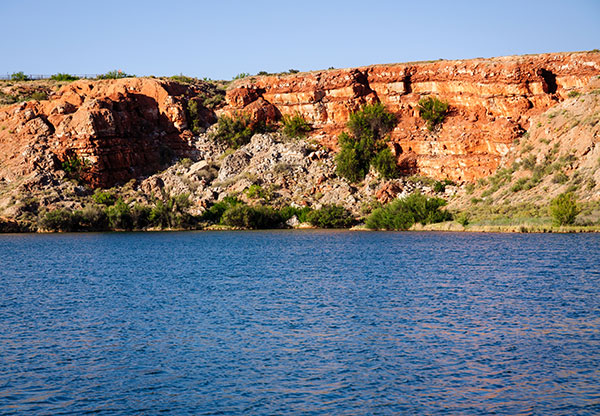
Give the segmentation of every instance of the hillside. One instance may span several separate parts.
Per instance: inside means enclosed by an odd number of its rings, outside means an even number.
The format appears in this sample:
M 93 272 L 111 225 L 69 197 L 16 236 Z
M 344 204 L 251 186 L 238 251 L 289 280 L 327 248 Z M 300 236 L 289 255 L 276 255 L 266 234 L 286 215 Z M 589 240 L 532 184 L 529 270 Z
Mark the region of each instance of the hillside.
M 1 84 L 0 91 L 14 103 L 0 107 L 0 217 L 5 230 L 45 228 L 42 220 L 49 214 L 99 216 L 102 230 L 118 208 L 130 215 L 137 208 L 147 215 L 168 206 L 169 214 L 157 223 L 141 222 L 140 228 L 201 228 L 211 224 L 210 210 L 230 208 L 231 197 L 245 206 L 265 206 L 299 215 L 300 209 L 340 206 L 359 221 L 378 207 L 418 189 L 426 195 L 447 198 L 451 212 L 460 213 L 463 224 L 512 224 L 517 217 L 541 224 L 551 223 L 546 206 L 552 197 L 572 191 L 583 206 L 578 224 L 598 223 L 600 151 L 598 147 L 600 52 L 580 52 L 458 61 L 381 65 L 359 68 L 249 77 L 231 83 L 225 96 L 220 84 L 190 79 L 127 78 L 114 80 L 83 80 L 59 83 L 39 81 Z M 363 180 L 352 183 L 337 174 L 335 156 L 339 149 L 338 136 L 345 129 L 350 115 L 366 104 L 381 102 L 394 118 L 394 125 L 386 140 L 401 176 L 388 179 L 371 169 Z M 433 96 L 449 104 L 444 121 L 431 130 L 419 114 L 419 99 Z M 248 132 L 258 133 L 235 146 L 218 139 L 220 128 L 234 128 L 235 120 L 246 118 Z M 303 139 L 284 134 L 285 116 L 300 116 L 311 128 Z M 94 229 L 89 223 L 82 225 L 73 228 Z M 130 228 L 125 222 L 111 228 Z

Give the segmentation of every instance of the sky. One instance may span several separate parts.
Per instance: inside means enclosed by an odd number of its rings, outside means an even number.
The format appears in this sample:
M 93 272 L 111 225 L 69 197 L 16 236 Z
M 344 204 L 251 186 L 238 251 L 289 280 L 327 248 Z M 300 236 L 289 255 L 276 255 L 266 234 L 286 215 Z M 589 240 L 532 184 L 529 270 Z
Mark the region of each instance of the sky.
M 202 1 L 158 1 L 96 0 L 92 1 L 0 0 L 0 75 L 23 71 L 28 74 L 98 74 L 117 69 L 130 74 L 164 76 L 182 74 L 195 77 L 227 80 L 240 73 L 279 72 L 295 69 L 302 71 L 437 59 L 462 59 L 536 53 L 600 49 L 600 0 L 438 1 L 353 1 L 302 0 Z

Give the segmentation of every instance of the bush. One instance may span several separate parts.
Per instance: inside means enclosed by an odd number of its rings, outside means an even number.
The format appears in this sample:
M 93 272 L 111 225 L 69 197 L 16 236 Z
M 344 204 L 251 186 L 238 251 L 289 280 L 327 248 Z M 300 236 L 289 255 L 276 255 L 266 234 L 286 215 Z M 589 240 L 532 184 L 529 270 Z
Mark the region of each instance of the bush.
M 414 223 L 419 222 L 424 225 L 426 224 L 452 220 L 451 214 L 446 211 L 439 209 L 447 204 L 444 199 L 438 198 L 429 198 L 418 191 L 405 198 L 395 200 L 387 205 L 374 211 L 366 220 L 366 227 L 373 229 L 396 230 L 405 230 L 411 227 Z
M 196 135 L 201 133 L 200 118 L 198 106 L 198 102 L 195 100 L 189 100 L 187 103 L 187 114 L 190 121 L 190 130 Z
M 150 220 L 151 208 L 147 206 L 135 203 L 131 210 L 131 216 L 134 228 L 137 229 L 144 229 L 150 225 Z
M 296 216 L 300 223 L 308 222 L 308 214 L 312 211 L 310 207 L 304 207 L 300 208 L 291 206 L 287 206 L 282 208 L 281 208 L 279 212 L 282 218 L 282 221 L 285 222 L 292 218 L 292 217 Z
M 109 226 L 108 219 L 105 209 L 96 205 L 89 205 L 91 206 L 86 206 L 83 210 L 79 212 L 79 228 L 83 230 L 94 231 L 103 231 L 107 230 Z
M 306 220 L 314 226 L 321 228 L 346 228 L 352 226 L 355 222 L 350 212 L 343 207 L 338 205 L 326 205 L 319 209 L 310 211 L 306 216 Z
M 30 79 L 23 71 L 19 71 L 19 72 L 12 73 L 10 79 L 13 81 L 29 81 Z
M 261 186 L 257 184 L 252 184 L 245 192 L 249 199 L 266 199 L 267 197 L 267 192 Z
M 560 171 L 554 174 L 552 178 L 552 182 L 555 183 L 559 184 L 563 184 L 567 182 L 569 178 L 568 177 L 564 172 Z
M 363 180 L 375 158 L 376 160 L 376 167 L 382 176 L 394 174 L 395 168 L 395 159 L 392 164 L 393 155 L 384 151 L 386 147 L 383 136 L 392 130 L 396 122 L 394 115 L 388 112 L 381 103 L 364 106 L 360 111 L 351 114 L 347 126 L 351 133 L 342 133 L 338 139 L 340 151 L 336 157 L 336 171 L 338 175 L 345 178 L 351 182 L 357 182 Z
M 307 133 L 311 131 L 311 127 L 306 121 L 300 114 L 296 114 L 292 116 L 288 115 L 283 115 L 282 120 L 283 127 L 282 131 L 286 136 L 294 138 L 300 138 L 305 137 Z
M 42 91 L 36 91 L 31 94 L 29 98 L 32 100 L 40 101 L 49 99 L 48 98 L 48 96 L 46 92 Z
M 252 74 L 248 73 L 239 73 L 233 77 L 233 80 L 242 79 L 250 76 Z
M 87 163 L 84 158 L 79 158 L 76 154 L 67 157 L 61 164 L 62 169 L 70 178 L 79 179 L 81 174 L 87 167 Z
M 262 206 L 250 206 L 242 204 L 237 204 L 228 209 L 224 213 L 221 220 L 221 223 L 229 226 L 250 229 L 268 229 L 280 227 L 283 222 L 282 216 L 276 211 L 270 207 Z
M 195 223 L 195 219 L 186 212 L 187 208 L 192 204 L 189 200 L 189 194 L 185 193 L 175 196 L 171 196 L 167 194 L 163 194 L 162 199 L 155 200 L 154 205 L 151 209 L 148 216 L 149 225 L 161 228 L 166 228 L 185 227 L 193 225 Z
M 226 143 L 232 148 L 236 149 L 250 142 L 250 140 L 254 133 L 253 129 L 250 122 L 249 116 L 245 115 L 235 115 L 231 117 L 224 115 L 218 118 L 216 131 L 213 135 L 213 138 L 218 141 Z
M 371 161 L 372 165 L 379 174 L 384 178 L 388 179 L 397 177 L 398 173 L 396 159 L 389 148 L 386 147 L 378 153 L 376 155 Z
M 99 75 L 98 74 L 97 79 L 118 79 L 130 77 L 134 77 L 134 75 L 131 75 L 124 72 L 120 70 L 113 70 L 103 74 Z
M 456 183 L 450 180 L 446 179 L 442 181 L 437 181 L 433 184 L 433 188 L 434 192 L 438 193 L 442 193 L 446 191 L 446 186 L 454 186 L 457 184 Z
M 427 97 L 421 98 L 418 103 L 418 108 L 421 118 L 426 121 L 428 130 L 432 131 L 445 120 L 447 112 L 449 106 L 447 102 L 442 101 L 435 97 Z
M 109 206 L 113 205 L 117 200 L 116 196 L 113 192 L 109 191 L 96 190 L 92 197 L 93 201 L 98 204 L 102 205 Z
M 244 203 L 235 197 L 228 196 L 221 201 L 214 204 L 207 210 L 201 215 L 201 220 L 210 222 L 215 224 L 220 223 L 223 215 L 227 210 L 234 206 L 240 204 Z
M 108 207 L 106 211 L 109 223 L 110 228 L 113 229 L 132 230 L 134 225 L 129 206 L 121 199 L 119 198 L 114 205 Z
M 50 79 L 56 81 L 73 81 L 78 80 L 81 78 L 65 73 L 58 73 L 51 76 Z
M 78 227 L 78 222 L 72 212 L 66 209 L 58 209 L 48 212 L 41 218 L 40 223 L 41 227 L 46 230 L 55 231 L 61 231 L 66 232 L 73 231 Z
M 176 75 L 169 77 L 172 80 L 181 83 L 190 84 L 195 82 L 196 80 L 195 78 L 189 77 L 182 74 L 178 74 L 180 75 Z
M 565 225 L 570 225 L 574 223 L 576 217 L 580 211 L 577 204 L 575 196 L 573 193 L 564 193 L 551 200 L 550 205 L 550 212 L 553 218 L 555 224 L 560 226 Z

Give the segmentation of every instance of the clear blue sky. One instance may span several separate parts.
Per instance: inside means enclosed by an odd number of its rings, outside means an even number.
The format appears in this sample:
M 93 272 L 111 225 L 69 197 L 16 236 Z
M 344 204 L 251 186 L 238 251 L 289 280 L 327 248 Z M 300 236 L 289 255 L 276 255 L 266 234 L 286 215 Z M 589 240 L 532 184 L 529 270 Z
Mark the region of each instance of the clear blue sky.
M 182 73 L 189 76 L 229 79 L 241 72 L 255 73 L 259 71 L 278 72 L 290 69 L 308 70 L 434 59 L 459 59 L 533 53 L 600 49 L 600 0 L 540 1 L 536 0 L 480 1 L 393 1 L 262 0 L 244 1 L 171 1 L 83 0 L 76 1 L 4 0 L 0 6 L 0 74 L 22 71 L 30 74 L 77 73 L 102 73 L 116 68 L 137 75 L 172 75 Z

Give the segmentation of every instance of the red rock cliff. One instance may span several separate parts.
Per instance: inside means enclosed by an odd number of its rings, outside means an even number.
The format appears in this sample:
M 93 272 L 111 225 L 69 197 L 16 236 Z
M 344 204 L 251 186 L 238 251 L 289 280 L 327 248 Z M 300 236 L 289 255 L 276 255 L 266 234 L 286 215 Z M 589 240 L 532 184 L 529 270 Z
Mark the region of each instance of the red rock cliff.
M 55 154 L 56 164 L 76 155 L 88 165 L 82 175 L 85 180 L 93 185 L 108 186 L 156 171 L 174 155 L 184 155 L 191 150 L 186 140 L 193 134 L 187 129 L 186 106 L 187 100 L 198 93 L 195 87 L 153 79 L 128 78 L 117 80 L 95 81 L 81 80 L 65 86 L 46 101 L 32 101 L 14 105 L 0 109 L 0 164 L 2 176 L 1 180 L 11 181 L 36 169 L 40 163 L 48 163 L 48 159 L 39 155 Z M 41 166 L 46 169 L 53 167 Z
M 336 137 L 343 129 L 350 113 L 357 110 L 366 103 L 379 101 L 398 116 L 398 124 L 390 136 L 400 167 L 407 173 L 418 173 L 437 178 L 449 178 L 455 180 L 472 180 L 489 175 L 496 170 L 502 158 L 509 153 L 511 145 L 529 126 L 530 117 L 539 114 L 564 99 L 570 90 L 584 88 L 592 77 L 600 75 L 600 53 L 582 52 L 503 57 L 499 58 L 382 65 L 348 69 L 320 71 L 290 75 L 255 77 L 244 79 L 234 84 L 227 93 L 227 113 L 246 111 L 258 116 L 275 117 L 281 114 L 300 113 L 315 129 L 314 134 L 325 145 L 335 149 L 337 142 Z M 418 113 L 417 106 L 420 97 L 434 95 L 450 103 L 450 113 L 440 129 L 433 133 L 428 131 Z

